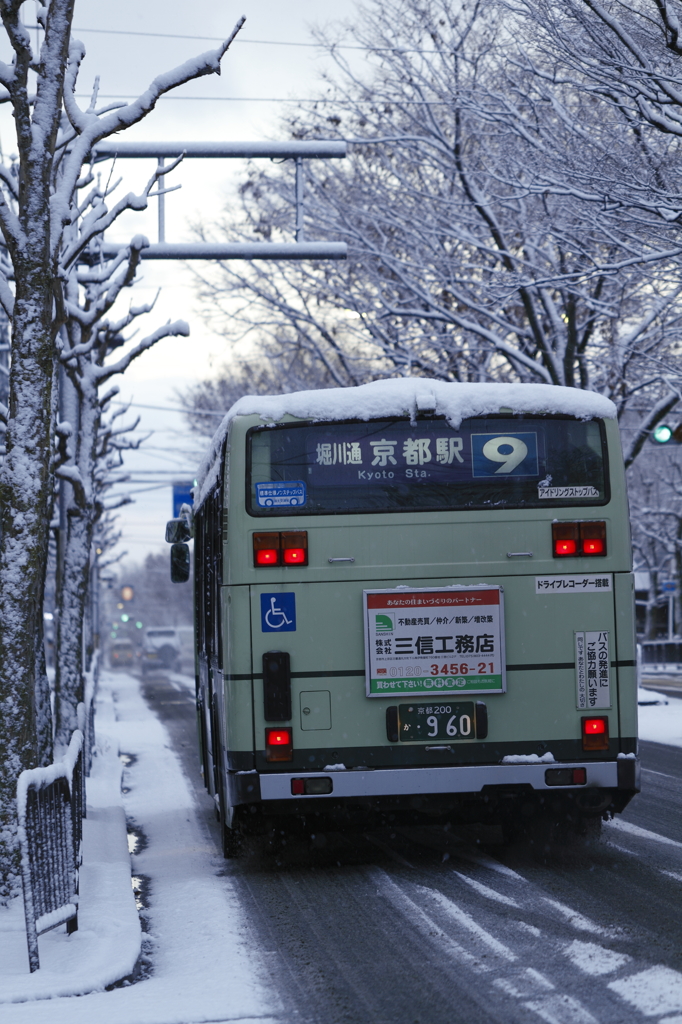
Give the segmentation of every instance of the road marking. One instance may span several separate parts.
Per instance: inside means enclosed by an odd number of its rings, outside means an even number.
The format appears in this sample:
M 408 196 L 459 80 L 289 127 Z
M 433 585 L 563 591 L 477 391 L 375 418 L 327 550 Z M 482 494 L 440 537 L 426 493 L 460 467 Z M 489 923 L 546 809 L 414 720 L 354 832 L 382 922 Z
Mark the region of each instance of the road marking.
M 532 968 L 528 968 L 519 976 L 515 976 L 513 980 L 506 978 L 498 978 L 493 981 L 493 985 L 507 994 L 517 998 L 526 998 L 535 994 L 539 991 L 544 992 L 553 991 L 555 987 L 545 976 Z
M 582 942 L 575 939 L 571 944 L 564 948 L 564 952 L 575 966 L 579 968 L 583 973 L 593 976 L 600 976 L 614 972 L 631 960 L 629 956 L 603 947 L 594 943 Z
M 525 921 L 515 921 L 518 928 L 531 934 L 535 937 L 540 937 L 542 933 L 541 930 Z
M 553 995 L 534 1001 L 524 1003 L 526 1007 L 536 1013 L 548 1024 L 599 1024 L 596 1020 L 578 1001 L 567 995 Z
M 474 879 L 455 870 L 454 874 L 480 894 L 489 899 L 518 909 L 519 904 L 514 900 L 488 887 Z
M 611 930 L 603 928 L 569 907 L 548 897 L 541 897 L 545 902 L 549 904 L 555 909 L 575 928 L 582 931 L 588 931 L 592 933 L 609 937 L 613 937 L 615 933 Z
M 608 987 L 646 1016 L 656 1016 L 682 1010 L 682 974 L 668 967 L 658 965 L 624 979 L 611 982 Z
M 418 906 L 388 875 L 384 870 L 376 867 L 368 869 L 368 874 L 385 890 L 391 891 L 393 904 L 399 912 L 405 913 L 410 917 L 417 928 L 430 939 L 436 938 L 441 941 L 454 958 L 466 963 L 473 969 L 486 973 L 490 968 L 481 962 L 457 943 L 438 926 L 435 921 Z
M 682 874 L 677 872 L 659 869 L 661 873 L 678 881 L 682 882 Z
M 493 936 L 480 925 L 468 914 L 443 894 L 439 892 L 420 885 L 418 889 L 432 898 L 445 912 L 451 918 L 464 928 L 474 935 L 494 952 L 505 959 L 514 962 L 519 958 L 505 945 Z
M 670 779 L 679 783 L 682 779 L 678 776 L 674 776 L 664 773 L 650 769 L 642 768 L 642 771 L 646 772 Z
M 608 826 L 630 834 L 640 838 L 647 839 L 682 849 L 682 843 L 661 835 L 642 828 L 631 823 L 620 819 L 612 819 L 608 824 Z
M 502 863 L 484 854 L 475 854 L 458 850 L 452 852 L 451 856 L 467 860 L 506 876 L 522 882 L 527 883 L 528 880 Z

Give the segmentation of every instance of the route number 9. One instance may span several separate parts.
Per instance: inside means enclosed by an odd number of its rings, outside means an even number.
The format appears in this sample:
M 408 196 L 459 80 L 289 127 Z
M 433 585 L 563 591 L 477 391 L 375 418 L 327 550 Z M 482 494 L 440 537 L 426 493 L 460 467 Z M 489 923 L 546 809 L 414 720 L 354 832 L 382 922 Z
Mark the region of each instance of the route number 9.
M 504 474 L 511 473 L 526 457 L 528 453 L 528 446 L 519 438 L 508 436 L 500 436 L 487 441 L 482 449 L 482 453 L 485 458 L 492 462 L 502 463 L 494 474 Z

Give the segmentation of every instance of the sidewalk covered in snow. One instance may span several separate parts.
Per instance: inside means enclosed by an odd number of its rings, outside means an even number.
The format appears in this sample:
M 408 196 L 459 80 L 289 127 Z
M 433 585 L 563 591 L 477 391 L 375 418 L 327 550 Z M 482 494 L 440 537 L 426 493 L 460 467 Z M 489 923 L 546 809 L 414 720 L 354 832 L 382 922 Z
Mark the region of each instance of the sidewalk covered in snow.
M 181 1024 L 205 1021 L 265 1021 L 277 1018 L 278 1003 L 268 990 L 264 972 L 246 934 L 243 918 L 220 856 L 193 811 L 193 796 L 165 731 L 140 696 L 138 680 L 126 674 L 103 673 L 97 707 L 97 751 L 88 785 L 88 816 L 84 824 L 84 863 L 81 873 L 79 931 L 68 937 L 63 926 L 40 937 L 41 971 L 29 975 L 21 897 L 0 914 L 0 999 L 3 1024 L 24 1021 L 34 1024 L 92 1024 L 93 1020 L 114 1024 Z M 144 842 L 132 858 L 133 880 L 125 818 L 144 834 Z M 133 884 L 144 887 L 150 907 L 138 915 Z M 105 988 L 120 979 L 127 980 L 105 992 Z

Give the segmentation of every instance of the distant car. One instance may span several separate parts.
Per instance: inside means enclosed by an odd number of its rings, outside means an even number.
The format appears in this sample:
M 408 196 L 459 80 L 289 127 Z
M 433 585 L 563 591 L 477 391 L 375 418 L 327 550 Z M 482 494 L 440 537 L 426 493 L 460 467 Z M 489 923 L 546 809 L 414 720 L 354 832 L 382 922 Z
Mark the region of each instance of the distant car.
M 119 668 L 129 667 L 134 664 L 135 657 L 134 646 L 131 640 L 122 639 L 111 643 L 109 650 L 109 661 L 112 668 Z
M 179 672 L 181 667 L 181 642 L 177 629 L 169 627 L 150 627 L 145 631 L 141 656 L 141 669 L 143 676 L 152 671 L 168 671 Z

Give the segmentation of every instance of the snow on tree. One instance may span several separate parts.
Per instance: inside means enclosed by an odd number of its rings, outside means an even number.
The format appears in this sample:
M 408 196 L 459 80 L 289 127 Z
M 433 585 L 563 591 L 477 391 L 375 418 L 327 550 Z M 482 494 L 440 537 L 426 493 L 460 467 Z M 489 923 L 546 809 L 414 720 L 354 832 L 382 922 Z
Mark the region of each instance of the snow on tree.
M 662 162 L 660 150 L 643 153 L 627 122 L 619 127 L 618 145 L 606 152 L 599 134 L 603 111 L 598 99 L 586 98 L 568 83 L 541 91 L 535 70 L 510 38 L 510 24 L 526 28 L 526 43 L 533 41 L 527 22 L 487 5 L 456 5 L 447 0 L 375 0 L 348 29 L 345 40 L 368 49 L 368 62 L 360 72 L 332 35 L 326 41 L 336 68 L 319 103 L 293 112 L 286 128 L 296 138 L 335 134 L 350 140 L 350 158 L 342 163 L 307 165 L 305 237 L 345 239 L 350 249 L 347 264 L 223 264 L 217 273 L 204 272 L 199 286 L 207 314 L 234 338 L 250 332 L 276 356 L 302 351 L 322 366 L 331 384 L 353 384 L 382 375 L 417 374 L 448 380 L 522 380 L 597 390 L 613 399 L 632 430 L 628 461 L 635 457 L 651 428 L 679 400 L 682 301 L 677 254 L 667 220 L 643 205 L 636 218 L 631 204 L 595 200 L 596 192 L 567 186 L 561 173 L 572 167 L 593 179 L 651 171 Z M 242 190 L 242 215 L 225 217 L 222 229 L 232 237 L 279 239 L 292 230 L 293 175 L 286 169 L 253 172 Z
M 86 110 L 77 105 L 76 88 L 85 48 L 70 35 L 75 0 L 51 0 L 37 7 L 36 17 L 43 34 L 38 52 L 22 22 L 20 0 L 2 0 L 0 17 L 13 60 L 0 65 L 0 100 L 10 106 L 16 128 L 17 162 L 0 165 L 0 230 L 6 250 L 0 261 L 0 303 L 11 323 L 12 349 L 5 442 L 6 453 L 0 476 L 0 760 L 0 900 L 10 895 L 17 870 L 16 827 L 14 802 L 15 780 L 21 770 L 36 763 L 36 692 L 44 694 L 45 670 L 42 637 L 42 606 L 53 489 L 52 425 L 55 419 L 57 366 L 61 364 L 83 398 L 80 439 L 58 471 L 74 487 L 73 509 L 86 507 L 93 481 L 87 478 L 100 408 L 94 394 L 107 375 L 104 350 L 111 339 L 109 324 L 99 332 L 93 306 L 101 318 L 111 309 L 106 296 L 132 279 L 144 241 L 138 238 L 116 261 L 93 264 L 92 280 L 83 282 L 84 297 L 75 293 L 77 277 L 101 235 L 124 211 L 144 209 L 152 188 L 124 197 L 109 208 L 106 189 L 92 183 L 93 148 L 102 140 L 142 120 L 164 94 L 190 80 L 220 71 L 220 62 L 244 19 L 221 46 L 156 77 L 145 92 L 132 102 L 98 105 L 97 86 Z M 83 556 L 89 514 L 72 516 L 72 542 Z M 172 324 L 146 339 L 148 345 L 165 334 L 185 331 Z M 65 439 L 70 430 L 62 424 L 61 435 Z M 77 606 L 78 592 L 68 599 Z

